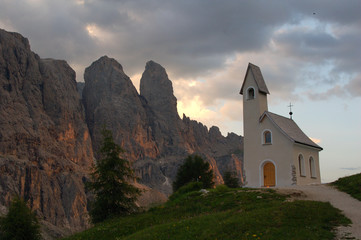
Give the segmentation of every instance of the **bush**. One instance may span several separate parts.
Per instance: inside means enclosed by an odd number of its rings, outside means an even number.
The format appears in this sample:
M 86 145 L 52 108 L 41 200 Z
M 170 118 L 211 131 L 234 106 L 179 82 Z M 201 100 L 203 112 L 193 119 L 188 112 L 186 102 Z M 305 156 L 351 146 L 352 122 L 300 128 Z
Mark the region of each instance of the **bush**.
M 200 156 L 196 155 L 194 156 L 188 156 L 183 164 L 178 168 L 176 179 L 173 183 L 173 192 L 177 191 L 181 187 L 185 185 L 190 182 L 203 182 L 203 188 L 211 188 L 214 186 L 213 177 L 213 171 L 210 167 L 209 163 L 204 161 Z
M 239 180 L 236 176 L 236 173 L 235 172 L 231 172 L 227 171 L 229 172 L 225 172 L 223 177 L 224 183 L 227 187 L 232 188 L 238 188 L 240 187 Z
M 228 186 L 224 185 L 219 185 L 213 190 L 218 193 L 222 193 L 229 192 L 230 190 Z
M 8 214 L 4 217 L 0 218 L 0 229 L 2 233 L 0 235 L 2 240 L 36 240 L 41 239 L 40 230 L 40 226 L 37 219 L 36 214 L 31 211 L 27 206 L 24 200 L 20 199 L 19 197 L 15 197 L 10 205 Z

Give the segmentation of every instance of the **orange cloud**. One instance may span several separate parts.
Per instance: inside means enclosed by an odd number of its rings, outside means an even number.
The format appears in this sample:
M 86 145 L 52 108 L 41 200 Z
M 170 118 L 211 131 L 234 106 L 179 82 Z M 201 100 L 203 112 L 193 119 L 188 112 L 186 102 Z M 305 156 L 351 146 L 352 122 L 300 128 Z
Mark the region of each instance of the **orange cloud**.
M 311 140 L 317 144 L 321 143 L 321 139 L 314 138 L 310 137 Z

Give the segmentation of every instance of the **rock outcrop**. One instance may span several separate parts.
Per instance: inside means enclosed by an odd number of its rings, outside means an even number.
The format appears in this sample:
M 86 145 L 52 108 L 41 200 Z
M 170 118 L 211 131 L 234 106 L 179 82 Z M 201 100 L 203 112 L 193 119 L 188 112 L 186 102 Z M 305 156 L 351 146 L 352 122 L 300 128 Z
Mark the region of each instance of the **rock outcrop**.
M 217 183 L 222 183 L 222 173 L 229 170 L 236 171 L 242 180 L 242 158 L 243 150 L 242 137 L 232 133 L 224 138 L 217 127 L 208 128 L 202 124 L 192 120 L 185 116 L 181 120 L 177 111 L 177 100 L 173 93 L 172 83 L 169 79 L 165 69 L 160 65 L 152 61 L 147 63 L 140 82 L 140 93 L 139 96 L 129 77 L 125 75 L 121 65 L 113 59 L 103 56 L 84 71 L 85 85 L 83 93 L 83 100 L 86 111 L 86 117 L 92 137 L 94 150 L 100 145 L 99 131 L 104 125 L 113 131 L 115 139 L 125 150 L 125 155 L 132 163 L 140 179 L 140 183 L 169 195 L 172 191 L 171 184 L 175 177 L 178 167 L 189 154 L 199 154 L 210 163 L 215 173 Z
M 13 195 L 19 195 L 29 201 L 31 208 L 36 211 L 39 217 L 47 222 L 47 226 L 58 232 L 66 233 L 83 229 L 89 225 L 86 218 L 87 208 L 87 201 L 84 189 L 83 180 L 93 160 L 93 153 L 90 136 L 85 120 L 83 108 L 77 92 L 75 77 L 75 73 L 66 62 L 48 59 L 41 59 L 31 51 L 28 40 L 19 34 L 0 30 L 0 191 L 0 205 L 8 206 L 10 200 Z
M 152 141 L 147 116 L 142 101 L 138 94 L 129 77 L 124 73 L 121 65 L 113 59 L 104 56 L 92 64 L 90 67 L 86 68 L 84 76 L 85 80 L 85 84 L 83 92 L 83 101 L 86 113 L 86 118 L 93 141 L 93 146 L 95 153 L 102 141 L 101 130 L 104 126 L 112 131 L 115 141 L 123 147 L 126 151 L 126 155 L 132 159 L 139 159 L 147 156 L 156 157 L 158 150 L 153 139 Z

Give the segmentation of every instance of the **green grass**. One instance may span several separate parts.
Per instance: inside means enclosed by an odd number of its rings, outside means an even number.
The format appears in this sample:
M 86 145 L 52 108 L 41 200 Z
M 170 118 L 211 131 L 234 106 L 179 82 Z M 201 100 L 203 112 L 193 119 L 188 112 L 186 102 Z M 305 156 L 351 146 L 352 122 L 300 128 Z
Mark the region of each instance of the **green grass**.
M 340 178 L 336 181 L 332 183 L 330 183 L 340 190 L 345 192 L 349 194 L 353 197 L 361 201 L 361 173 L 353 175 L 346 177 Z
M 188 192 L 181 194 L 175 194 L 167 203 L 153 208 L 146 212 L 130 216 L 112 219 L 96 225 L 92 228 L 81 233 L 76 234 L 66 239 L 70 240 L 113 239 L 142 239 L 146 240 L 175 239 L 281 239 L 333 239 L 334 235 L 332 231 L 336 226 L 350 224 L 349 220 L 342 215 L 339 210 L 334 208 L 328 203 L 309 201 L 300 201 L 288 202 L 286 196 L 280 195 L 271 190 L 237 189 L 230 189 L 221 185 L 204 195 L 198 191 Z

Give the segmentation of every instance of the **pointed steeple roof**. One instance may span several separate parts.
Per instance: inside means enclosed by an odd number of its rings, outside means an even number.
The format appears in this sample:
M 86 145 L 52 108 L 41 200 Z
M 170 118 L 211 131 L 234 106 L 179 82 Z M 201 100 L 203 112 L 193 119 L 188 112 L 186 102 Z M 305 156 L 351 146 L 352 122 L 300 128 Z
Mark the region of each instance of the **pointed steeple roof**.
M 240 92 L 240 94 L 243 94 L 243 89 L 247 76 L 249 73 L 251 71 L 253 75 L 260 93 L 269 94 L 270 94 L 266 85 L 260 69 L 259 67 L 251 63 L 249 63 L 244 79 Z

